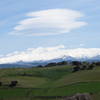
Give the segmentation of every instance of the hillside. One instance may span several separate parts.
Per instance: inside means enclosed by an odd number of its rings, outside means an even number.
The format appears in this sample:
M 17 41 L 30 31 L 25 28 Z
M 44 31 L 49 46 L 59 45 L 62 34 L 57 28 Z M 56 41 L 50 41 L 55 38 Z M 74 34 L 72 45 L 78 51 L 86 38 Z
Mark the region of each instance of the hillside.
M 72 67 L 74 66 L 61 65 L 63 66 L 56 66 L 40 68 L 12 68 L 0 69 L 0 80 L 3 84 L 4 85 L 0 86 L 0 100 L 36 100 L 32 98 L 35 96 L 67 96 L 72 95 L 76 93 L 82 93 L 86 92 L 94 94 L 91 96 L 96 99 L 93 100 L 99 100 L 100 92 L 100 67 L 98 66 L 97 66 L 92 70 L 86 70 L 80 71 L 73 73 L 72 72 Z M 16 80 L 18 81 L 18 85 L 16 87 L 12 88 L 7 85 L 10 84 L 11 81 L 15 81 Z M 59 100 L 61 100 L 60 98 Z

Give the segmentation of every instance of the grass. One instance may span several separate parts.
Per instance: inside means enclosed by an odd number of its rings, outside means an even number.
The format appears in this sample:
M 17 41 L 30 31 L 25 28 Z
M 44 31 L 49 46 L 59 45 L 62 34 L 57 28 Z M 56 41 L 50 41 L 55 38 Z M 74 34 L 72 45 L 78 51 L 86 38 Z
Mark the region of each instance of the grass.
M 16 68 L 4 69 L 0 69 L 0 78 L 2 82 L 7 83 L 8 83 L 12 80 L 18 80 L 19 82 L 19 86 L 22 87 L 29 87 L 34 88 L 39 87 L 37 88 L 45 87 L 47 83 L 48 84 L 49 84 L 61 78 L 65 75 L 67 75 L 71 73 L 71 69 L 70 66 L 59 66 L 61 67 L 57 66 L 56 67 L 40 68 Z M 28 74 L 25 76 L 23 76 L 23 74 Z M 32 76 L 27 76 L 27 75 L 31 75 Z
M 39 96 L 37 95 L 44 96 L 65 96 L 72 95 L 76 93 L 85 93 L 83 92 L 92 93 L 98 93 L 100 90 L 100 82 L 77 82 L 79 83 L 75 83 L 61 87 L 54 88 L 50 88 L 46 89 L 48 88 L 42 89 L 36 90 L 38 89 L 34 90 L 33 88 L 32 92 L 33 90 L 32 95 L 35 96 Z
M 93 94 L 93 96 L 92 96 L 94 100 L 100 100 L 97 98 L 100 98 L 100 68 L 99 66 L 92 70 L 86 70 L 73 73 L 72 72 L 72 66 L 68 66 L 64 65 L 65 66 L 60 66 L 41 68 L 12 68 L 0 69 L 0 81 L 4 82 L 3 83 L 3 85 L 8 84 L 13 80 L 17 80 L 18 82 L 18 83 L 17 87 L 13 88 L 8 88 L 10 87 L 4 86 L 0 87 L 0 100 L 36 100 L 34 99 L 39 100 L 41 98 L 34 98 L 34 96 L 65 96 L 72 95 L 76 93 L 81 93 L 88 92 L 88 93 L 92 92 Z M 57 99 L 58 100 L 61 100 L 61 98 Z M 45 99 L 47 100 L 47 98 Z M 50 98 L 48 99 L 50 100 Z

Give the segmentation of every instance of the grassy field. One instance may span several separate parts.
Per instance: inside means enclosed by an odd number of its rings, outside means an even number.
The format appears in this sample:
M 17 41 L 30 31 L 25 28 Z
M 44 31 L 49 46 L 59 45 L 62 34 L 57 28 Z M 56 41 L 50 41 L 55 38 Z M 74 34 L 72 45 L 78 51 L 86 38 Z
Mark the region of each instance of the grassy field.
M 100 100 L 100 67 L 98 66 L 94 68 L 96 69 L 90 70 L 85 70 L 73 73 L 72 72 L 72 66 L 63 65 L 65 66 L 60 66 L 41 68 L 12 68 L 0 69 L 0 81 L 4 82 L 3 83 L 3 86 L 0 86 L 0 100 L 42 100 L 39 98 L 33 98 L 36 96 L 68 96 L 72 95 L 76 93 L 93 93 L 92 97 L 93 99 L 94 100 Z M 16 80 L 18 81 L 18 85 L 16 87 L 12 88 L 8 87 L 7 84 L 14 80 Z M 43 100 L 64 100 L 60 98 L 48 99 L 43 98 Z

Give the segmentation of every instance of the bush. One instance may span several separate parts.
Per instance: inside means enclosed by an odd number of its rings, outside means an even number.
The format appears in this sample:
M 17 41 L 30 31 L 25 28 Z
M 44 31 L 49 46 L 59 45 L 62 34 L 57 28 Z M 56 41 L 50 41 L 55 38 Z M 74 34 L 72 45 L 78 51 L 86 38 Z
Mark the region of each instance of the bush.
M 15 87 L 18 83 L 18 81 L 11 81 L 11 82 L 9 86 L 10 87 Z
M 74 68 L 73 66 L 73 71 L 71 72 L 76 72 L 80 70 L 80 67 L 79 66 L 75 66 Z
M 0 86 L 2 86 L 2 82 L 0 82 Z

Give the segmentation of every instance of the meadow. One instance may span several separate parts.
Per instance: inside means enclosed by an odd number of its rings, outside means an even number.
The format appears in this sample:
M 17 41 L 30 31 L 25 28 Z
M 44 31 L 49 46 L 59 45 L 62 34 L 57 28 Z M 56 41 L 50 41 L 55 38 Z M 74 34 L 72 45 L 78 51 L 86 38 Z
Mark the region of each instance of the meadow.
M 99 100 L 100 96 L 100 66 L 96 66 L 93 70 L 84 70 L 73 73 L 72 70 L 73 66 L 65 65 L 59 65 L 61 66 L 56 66 L 40 68 L 10 68 L 0 69 L 0 80 L 3 84 L 4 85 L 0 86 L 0 100 L 63 100 L 63 98 L 38 98 L 39 96 L 43 97 L 45 96 L 50 97 L 55 96 L 53 97 L 59 96 L 63 97 L 66 96 L 70 96 L 77 93 L 92 93 L 92 96 L 93 100 Z M 17 80 L 18 82 L 17 86 L 12 88 L 8 86 L 9 83 L 14 80 Z

